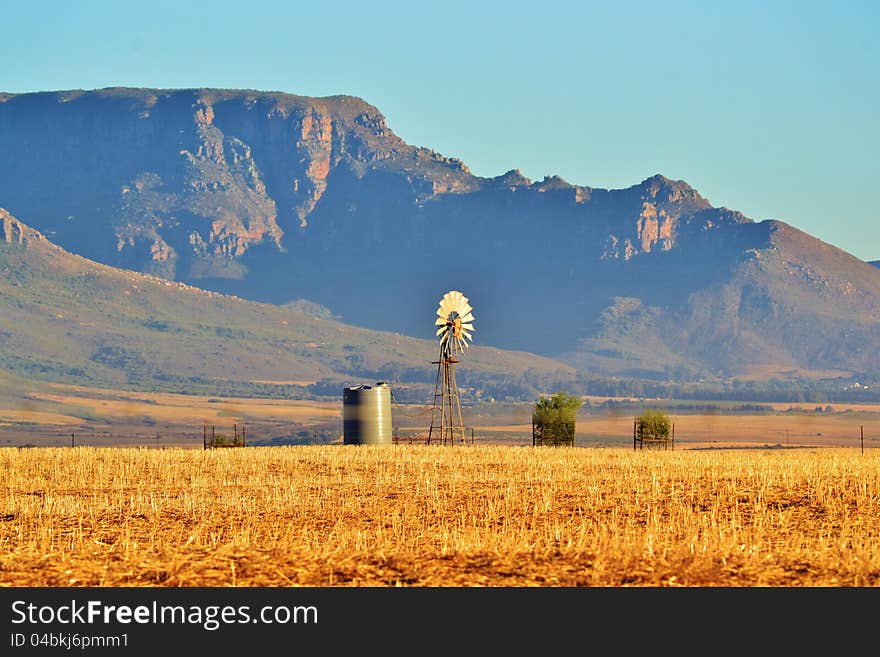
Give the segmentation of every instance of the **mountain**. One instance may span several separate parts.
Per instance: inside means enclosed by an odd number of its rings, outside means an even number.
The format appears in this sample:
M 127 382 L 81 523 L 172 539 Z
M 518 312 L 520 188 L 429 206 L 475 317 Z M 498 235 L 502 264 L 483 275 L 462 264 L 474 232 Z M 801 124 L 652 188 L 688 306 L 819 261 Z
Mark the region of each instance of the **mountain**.
M 403 142 L 388 126 L 380 111 L 362 99 L 346 96 L 315 98 L 252 90 L 115 88 L 0 95 L 0 203 L 68 250 L 103 263 L 265 303 L 315 304 L 322 312 L 359 326 L 429 339 L 436 302 L 448 289 L 460 289 L 472 299 L 480 344 L 539 353 L 591 373 L 682 380 L 735 377 L 772 377 L 789 371 L 819 377 L 876 372 L 880 362 L 880 273 L 876 268 L 779 220 L 755 221 L 732 209 L 715 207 L 686 182 L 655 175 L 625 189 L 610 190 L 572 184 L 554 175 L 533 182 L 514 169 L 491 179 L 473 175 L 461 160 Z
M 379 380 L 433 385 L 436 375 L 437 342 L 355 327 L 299 309 L 276 306 L 207 291 L 141 273 L 113 268 L 67 252 L 0 208 L 0 341 L 0 373 L 31 379 L 107 387 L 213 393 L 221 391 L 267 394 L 274 381 L 288 384 L 276 390 L 286 395 L 341 394 L 342 386 Z M 561 363 L 534 355 L 475 345 L 468 350 L 467 363 L 459 368 L 459 383 L 465 391 L 477 387 L 490 396 L 526 391 L 532 386 L 559 386 L 573 379 L 574 371 Z

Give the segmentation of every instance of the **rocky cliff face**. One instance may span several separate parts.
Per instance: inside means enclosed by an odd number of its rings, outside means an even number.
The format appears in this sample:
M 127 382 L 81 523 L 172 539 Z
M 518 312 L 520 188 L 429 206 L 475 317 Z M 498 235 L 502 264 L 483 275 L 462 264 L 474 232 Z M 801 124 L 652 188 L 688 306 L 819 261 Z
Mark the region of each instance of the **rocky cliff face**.
M 768 221 L 756 222 L 733 210 L 715 207 L 686 183 L 656 175 L 626 189 L 611 190 L 574 185 L 554 175 L 533 182 L 514 169 L 494 178 L 475 177 L 460 160 L 403 142 L 388 126 L 379 109 L 349 96 L 317 98 L 253 91 L 215 90 L 108 89 L 0 96 L 0 203 L 66 249 L 98 261 L 276 305 L 304 298 L 355 324 L 430 338 L 436 301 L 449 289 L 463 289 L 476 304 L 478 342 L 563 357 L 591 371 L 670 376 L 731 375 L 774 364 L 816 370 L 878 368 L 877 330 L 880 271 L 786 225 Z
M 391 176 L 405 196 L 397 202 L 416 206 L 449 194 L 526 192 L 531 204 L 559 208 L 570 203 L 612 213 L 604 233 L 596 235 L 604 259 L 625 259 L 674 246 L 681 218 L 712 207 L 686 184 L 656 176 L 635 187 L 615 193 L 575 186 L 554 175 L 533 183 L 514 170 L 495 179 L 475 178 L 461 161 L 406 144 L 389 129 L 381 112 L 358 98 L 340 97 L 319 99 L 245 91 L 108 89 L 4 96 L 0 101 L 0 140 L 7 155 L 0 164 L 0 197 L 11 207 L 46 229 L 51 238 L 84 254 L 117 264 L 177 279 L 240 278 L 246 273 L 239 261 L 254 245 L 270 245 L 280 252 L 296 244 L 332 182 L 346 195 L 355 187 Z M 381 203 L 384 190 L 373 184 L 371 203 Z
M 0 221 L 3 227 L 3 236 L 6 243 L 15 244 L 19 245 L 27 249 L 34 243 L 47 243 L 45 237 L 37 231 L 20 222 L 7 211 L 3 208 L 0 208 Z
M 424 195 L 466 189 L 471 177 L 461 163 L 406 144 L 388 129 L 380 112 L 365 102 L 351 97 L 312 99 L 283 94 L 205 90 L 155 90 L 111 89 L 3 96 L 0 100 L 0 139 L 5 155 L 0 165 L 0 196 L 15 210 L 28 215 L 61 245 L 111 263 L 177 279 L 239 278 L 245 274 L 238 261 L 254 245 L 267 244 L 283 251 L 285 235 L 307 228 L 310 215 L 326 191 L 332 171 L 341 165 L 362 175 L 367 168 L 383 169 L 389 161 L 402 162 L 414 186 Z

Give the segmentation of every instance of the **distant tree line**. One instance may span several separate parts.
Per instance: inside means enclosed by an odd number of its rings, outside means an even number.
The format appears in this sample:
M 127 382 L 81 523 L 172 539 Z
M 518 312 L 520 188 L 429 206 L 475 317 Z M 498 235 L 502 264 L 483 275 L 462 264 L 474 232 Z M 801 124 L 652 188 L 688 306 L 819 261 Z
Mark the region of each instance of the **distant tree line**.
M 457 372 L 460 395 L 463 403 L 532 401 L 549 390 L 566 390 L 577 397 L 587 395 L 641 399 L 657 398 L 696 402 L 707 401 L 750 403 L 756 405 L 772 403 L 808 403 L 823 407 L 837 403 L 880 403 L 880 378 L 856 381 L 796 379 L 771 379 L 765 382 L 671 381 L 621 377 L 593 377 L 581 372 L 576 376 L 565 376 L 534 370 L 519 374 L 482 373 L 463 367 Z M 92 361 L 101 365 L 126 366 L 126 382 L 117 384 L 120 388 L 172 393 L 280 399 L 337 400 L 347 385 L 388 381 L 400 403 L 423 403 L 432 396 L 437 370 L 429 366 L 423 368 L 386 366 L 356 371 L 349 378 L 335 377 L 322 379 L 311 385 L 272 384 L 216 378 L 209 376 L 186 376 L 165 373 L 130 358 L 131 354 L 118 350 L 105 349 L 97 351 Z M 35 363 L 11 353 L 0 354 L 0 366 L 14 373 L 38 380 L 88 383 L 97 379 L 90 370 L 70 368 L 60 363 Z M 750 410 L 765 410 L 758 406 Z

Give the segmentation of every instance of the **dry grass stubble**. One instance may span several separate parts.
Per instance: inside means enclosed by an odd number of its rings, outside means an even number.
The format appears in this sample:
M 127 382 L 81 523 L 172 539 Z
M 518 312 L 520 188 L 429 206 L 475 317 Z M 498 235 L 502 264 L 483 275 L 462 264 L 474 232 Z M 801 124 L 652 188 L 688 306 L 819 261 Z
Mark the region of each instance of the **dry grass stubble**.
M 13 586 L 877 586 L 880 582 L 880 452 L 841 448 L 780 451 L 635 451 L 617 448 L 418 447 L 309 446 L 218 450 L 91 448 L 0 449 L 0 585 Z

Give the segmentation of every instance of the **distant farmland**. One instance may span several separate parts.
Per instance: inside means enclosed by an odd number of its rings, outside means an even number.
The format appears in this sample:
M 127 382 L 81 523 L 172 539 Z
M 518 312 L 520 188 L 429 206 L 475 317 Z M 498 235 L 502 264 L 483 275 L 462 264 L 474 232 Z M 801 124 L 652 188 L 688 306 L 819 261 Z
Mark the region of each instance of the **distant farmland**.
M 218 450 L 122 448 L 0 448 L 0 585 L 13 586 L 567 586 L 853 586 L 880 586 L 880 450 L 848 448 L 635 451 L 630 448 L 583 449 L 482 445 L 461 447 L 310 445 Z
M 33 387 L 15 387 L 16 396 L 0 396 L 0 446 L 69 446 L 75 433 L 75 444 L 95 446 L 202 447 L 202 426 L 215 426 L 218 432 L 232 433 L 234 425 L 246 426 L 251 445 L 298 437 L 300 442 L 342 442 L 342 390 L 337 401 L 320 401 L 212 396 L 119 390 L 64 384 L 27 384 Z M 653 406 L 668 409 L 675 426 L 676 448 L 751 446 L 859 447 L 863 426 L 866 446 L 880 447 L 880 404 L 835 404 L 831 407 L 808 404 L 725 405 L 695 404 L 677 409 L 672 402 L 660 400 L 616 400 L 621 406 L 607 406 L 596 398 L 578 414 L 576 443 L 580 446 L 631 446 L 633 416 L 643 408 Z M 464 406 L 464 422 L 473 431 L 476 444 L 531 445 L 531 403 L 483 403 Z M 402 438 L 426 436 L 431 420 L 431 408 L 424 404 L 393 404 L 393 429 Z

